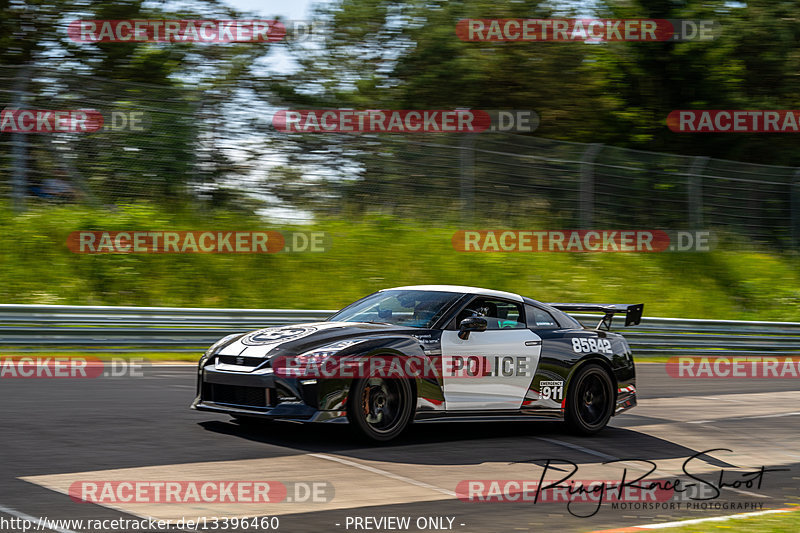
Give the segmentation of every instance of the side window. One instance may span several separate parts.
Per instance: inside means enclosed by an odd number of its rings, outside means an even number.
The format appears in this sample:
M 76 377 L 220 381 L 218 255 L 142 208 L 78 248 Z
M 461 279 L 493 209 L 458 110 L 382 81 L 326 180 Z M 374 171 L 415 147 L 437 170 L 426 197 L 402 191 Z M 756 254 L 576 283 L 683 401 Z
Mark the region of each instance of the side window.
M 558 323 L 550 313 L 537 307 L 527 306 L 529 327 L 533 329 L 556 329 L 560 327 Z
M 468 304 L 459 314 L 456 321 L 456 326 L 465 318 L 473 316 L 479 316 L 485 318 L 488 324 L 487 330 L 511 329 L 521 329 L 526 328 L 523 312 L 523 306 L 518 303 L 502 300 L 482 297 L 475 299 Z

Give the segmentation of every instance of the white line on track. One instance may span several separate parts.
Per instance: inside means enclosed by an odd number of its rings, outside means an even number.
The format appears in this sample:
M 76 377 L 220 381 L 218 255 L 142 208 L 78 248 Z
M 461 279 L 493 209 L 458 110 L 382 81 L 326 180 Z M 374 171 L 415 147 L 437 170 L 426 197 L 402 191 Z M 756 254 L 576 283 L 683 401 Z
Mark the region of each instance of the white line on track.
M 456 492 L 445 489 L 403 476 L 398 475 L 387 471 L 338 457 L 323 454 L 313 453 L 307 455 L 309 456 L 339 463 L 348 466 L 357 468 L 399 481 L 427 489 L 436 491 L 449 496 L 456 497 Z
M 584 453 L 595 456 L 608 461 L 618 461 L 619 458 L 605 453 L 561 440 L 542 437 L 536 437 L 537 439 Z M 638 470 L 648 470 L 648 468 L 636 462 L 630 461 L 624 461 L 620 463 Z M 668 476 L 668 474 L 655 470 L 651 473 L 659 475 Z
M 750 403 L 749 401 L 743 400 L 734 399 L 726 398 L 715 396 L 700 396 L 697 398 L 705 399 L 709 399 L 713 400 L 730 402 L 737 403 Z
M 560 440 L 542 437 L 535 437 L 536 439 L 560 446 L 575 450 L 607 460 L 617 460 L 618 457 L 610 455 L 578 445 L 563 441 Z
M 34 517 L 25 513 L 0 505 L 0 512 L 14 516 L 23 520 L 27 520 L 33 524 L 38 524 L 39 518 Z M 49 529 L 58 533 L 77 533 L 73 531 L 66 529 L 54 527 L 50 527 Z
M 791 412 L 787 413 L 783 413 L 763 415 L 758 415 L 746 416 L 723 418 L 706 420 L 690 421 L 686 423 L 693 424 L 704 424 L 712 422 L 717 422 L 733 420 L 763 419 L 784 417 L 789 416 L 795 416 L 800 415 L 800 412 Z

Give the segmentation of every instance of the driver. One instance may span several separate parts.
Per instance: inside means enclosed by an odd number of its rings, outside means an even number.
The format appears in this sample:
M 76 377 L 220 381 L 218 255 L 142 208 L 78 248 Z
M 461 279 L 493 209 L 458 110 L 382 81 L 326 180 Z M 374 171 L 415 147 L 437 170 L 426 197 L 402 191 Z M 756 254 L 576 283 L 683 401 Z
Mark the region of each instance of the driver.
M 497 306 L 490 302 L 486 302 L 476 301 L 462 311 L 458 318 L 458 322 L 466 318 L 473 317 L 478 317 L 497 318 Z

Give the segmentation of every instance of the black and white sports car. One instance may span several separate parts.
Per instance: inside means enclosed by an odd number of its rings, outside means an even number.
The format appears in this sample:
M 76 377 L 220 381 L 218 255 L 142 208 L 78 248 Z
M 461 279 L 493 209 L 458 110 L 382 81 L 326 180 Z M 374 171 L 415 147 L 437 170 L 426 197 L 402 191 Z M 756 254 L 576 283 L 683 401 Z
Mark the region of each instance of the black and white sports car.
M 546 304 L 512 293 L 471 287 L 439 285 L 401 287 L 382 290 L 349 305 L 324 322 L 273 327 L 225 337 L 209 348 L 199 361 L 197 397 L 192 405 L 194 409 L 228 414 L 243 422 L 261 418 L 308 422 L 348 422 L 366 437 L 384 442 L 397 436 L 413 422 L 541 420 L 563 421 L 578 434 L 592 434 L 604 428 L 611 417 L 636 405 L 635 370 L 630 348 L 623 336 L 609 331 L 613 313 L 625 312 L 625 326 L 639 324 L 644 304 Z M 600 313 L 604 316 L 595 329 L 587 329 L 564 311 Z

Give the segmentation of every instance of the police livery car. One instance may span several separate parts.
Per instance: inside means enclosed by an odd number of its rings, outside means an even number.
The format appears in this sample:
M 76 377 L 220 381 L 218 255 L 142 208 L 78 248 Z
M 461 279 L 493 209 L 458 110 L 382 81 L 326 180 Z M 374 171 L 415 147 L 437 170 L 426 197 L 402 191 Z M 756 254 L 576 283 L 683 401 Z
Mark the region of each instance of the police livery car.
M 631 351 L 624 337 L 609 330 L 614 313 L 625 313 L 625 327 L 640 323 L 644 304 L 547 304 L 512 293 L 464 286 L 432 285 L 385 289 L 358 300 L 322 322 L 273 327 L 225 337 L 209 348 L 200 360 L 194 409 L 228 414 L 243 423 L 264 419 L 327 423 L 346 422 L 371 440 L 388 441 L 402 433 L 412 422 L 542 420 L 563 421 L 576 433 L 590 435 L 604 428 L 611 417 L 636 405 L 635 370 Z M 603 316 L 595 329 L 588 329 L 565 312 L 599 313 Z

